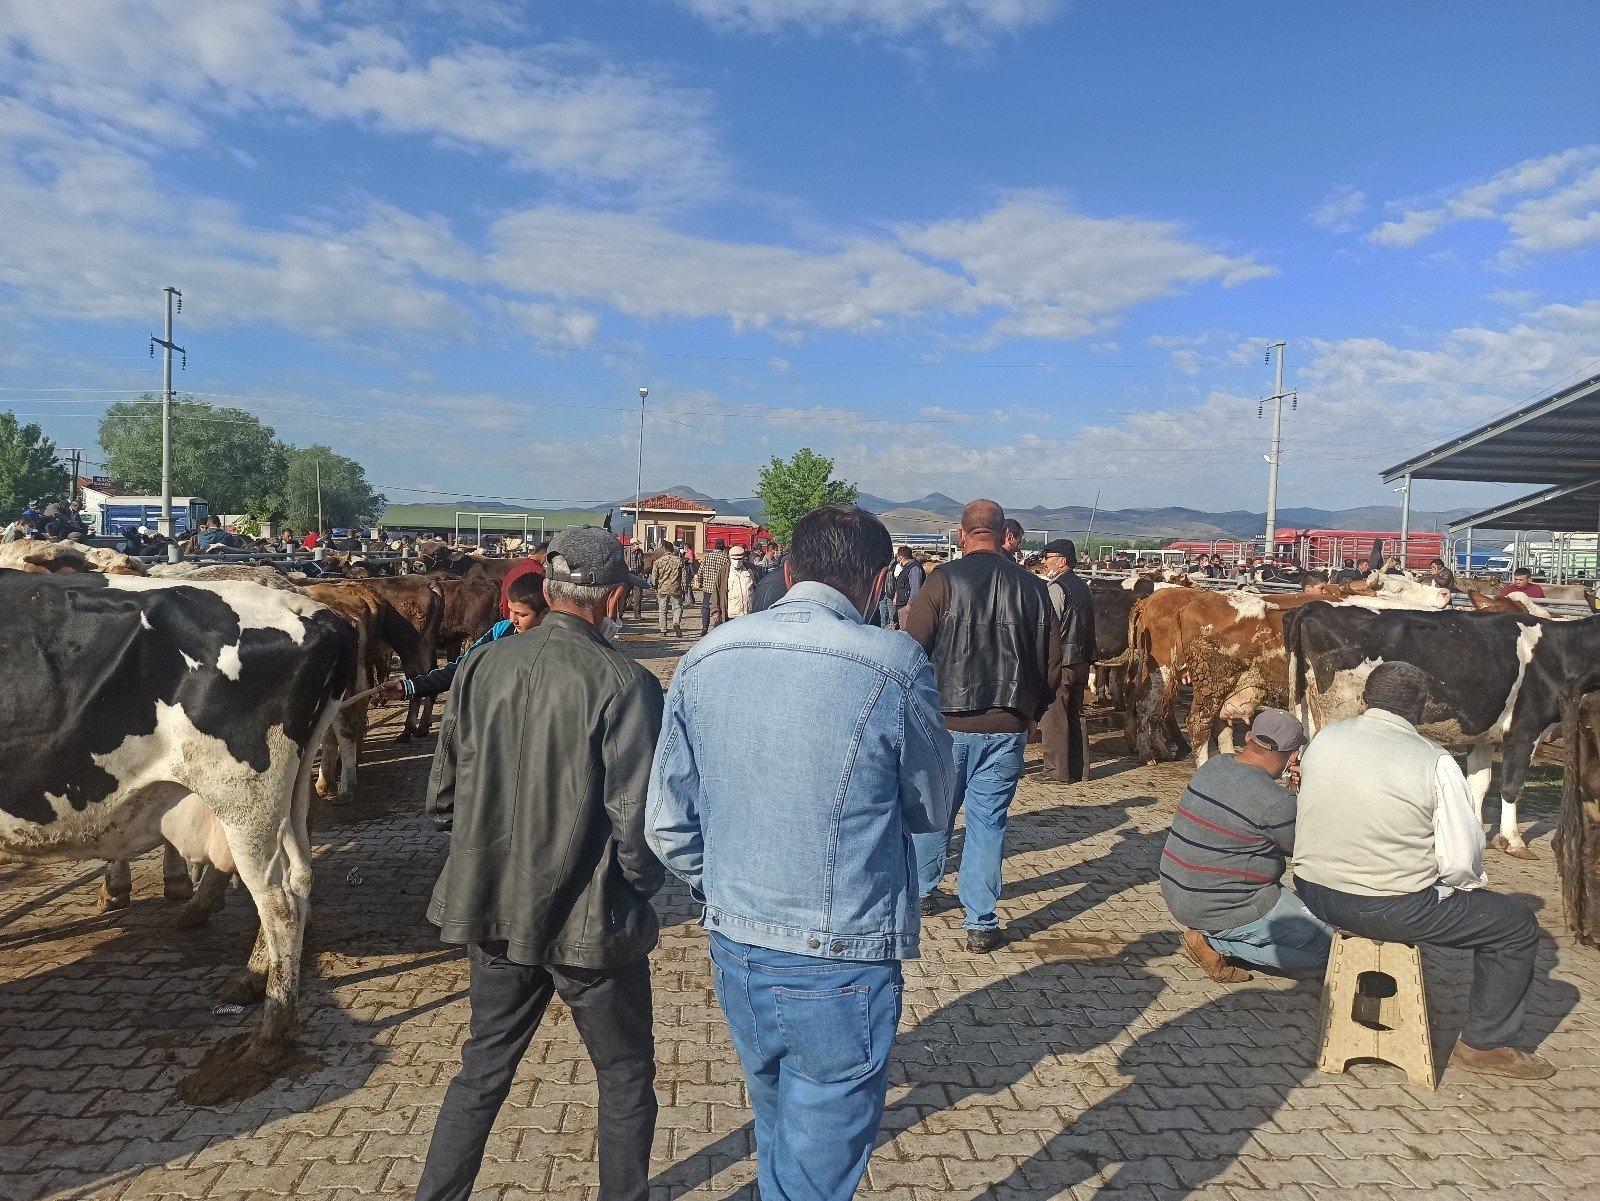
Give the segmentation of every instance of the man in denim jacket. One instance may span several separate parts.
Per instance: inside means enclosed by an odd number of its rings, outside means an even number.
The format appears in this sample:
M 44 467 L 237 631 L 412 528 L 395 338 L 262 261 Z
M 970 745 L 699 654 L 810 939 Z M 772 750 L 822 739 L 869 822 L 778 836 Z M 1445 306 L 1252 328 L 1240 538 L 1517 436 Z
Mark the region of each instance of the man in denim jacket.
M 930 660 L 914 641 L 863 622 L 876 608 L 893 550 L 887 530 L 874 516 L 852 505 L 827 505 L 797 523 L 788 564 L 795 584 L 772 608 L 714 630 L 681 661 L 671 687 L 647 797 L 646 836 L 652 850 L 704 900 L 717 993 L 745 1073 L 755 1118 L 761 1194 L 768 1198 L 849 1198 L 865 1171 L 885 1104 L 888 1056 L 900 1014 L 901 960 L 917 956 L 920 927 L 912 834 L 947 829 L 954 780 L 950 736 L 944 728 Z M 758 750 L 777 756 L 785 770 L 775 773 Z

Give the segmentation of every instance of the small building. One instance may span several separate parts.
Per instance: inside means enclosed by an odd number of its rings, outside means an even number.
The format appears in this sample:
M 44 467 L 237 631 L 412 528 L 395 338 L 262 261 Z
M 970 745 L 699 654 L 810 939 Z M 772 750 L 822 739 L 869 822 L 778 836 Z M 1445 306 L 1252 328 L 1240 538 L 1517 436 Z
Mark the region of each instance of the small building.
M 707 547 L 707 526 L 716 516 L 715 510 L 709 506 L 674 493 L 663 493 L 640 499 L 637 511 L 633 505 L 623 505 L 620 510 L 624 515 L 634 518 L 634 528 L 642 536 L 642 545 L 646 551 L 655 549 L 668 540 L 692 547 L 697 555 L 703 555 Z

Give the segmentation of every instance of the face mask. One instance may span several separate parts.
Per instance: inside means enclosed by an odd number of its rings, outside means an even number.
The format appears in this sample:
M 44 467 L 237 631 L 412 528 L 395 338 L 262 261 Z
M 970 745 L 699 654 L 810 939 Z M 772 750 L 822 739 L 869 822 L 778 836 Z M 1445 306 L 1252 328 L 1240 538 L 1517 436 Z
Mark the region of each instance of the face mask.
M 620 642 L 621 626 L 616 622 L 608 617 L 603 620 L 600 632 L 603 638 L 612 645 L 620 649 Z

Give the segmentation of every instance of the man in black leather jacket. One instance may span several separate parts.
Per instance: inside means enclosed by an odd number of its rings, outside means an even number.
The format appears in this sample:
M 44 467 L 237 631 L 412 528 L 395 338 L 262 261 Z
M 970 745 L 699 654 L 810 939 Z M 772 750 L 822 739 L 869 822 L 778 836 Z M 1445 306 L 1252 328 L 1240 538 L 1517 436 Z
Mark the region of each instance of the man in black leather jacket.
M 426 812 L 451 838 L 450 853 L 427 912 L 446 943 L 466 945 L 470 967 L 470 1036 L 462 1048 L 462 1067 L 446 1093 L 416 1196 L 431 1201 L 466 1201 L 476 1177 L 490 1129 L 553 993 L 565 1000 L 597 1071 L 600 1196 L 608 1201 L 644 1201 L 656 1112 L 649 957 L 660 928 L 649 899 L 663 884 L 664 870 L 644 840 L 644 807 L 651 762 L 662 719 L 663 694 L 658 680 L 603 639 L 599 629 L 641 581 L 626 570 L 621 546 L 607 530 L 581 528 L 562 532 L 551 544 L 545 588 L 551 611 L 537 629 L 481 647 L 456 675 L 429 782 Z
M 1068 784 L 1084 781 L 1088 773 L 1088 748 L 1084 712 L 1086 686 L 1094 657 L 1096 632 L 1093 597 L 1087 583 L 1075 574 L 1077 559 L 1075 544 L 1069 539 L 1058 539 L 1045 546 L 1043 561 L 1051 600 L 1061 631 L 1061 680 L 1055 696 L 1040 723 L 1043 758 L 1041 779 L 1049 783 Z
M 903 613 L 901 628 L 921 644 L 933 663 L 946 725 L 952 735 L 957 786 L 952 815 L 964 808 L 966 827 L 958 882 L 969 951 L 985 954 L 995 951 L 1002 941 L 996 909 L 1003 883 L 1004 840 L 1010 806 L 1022 773 L 1028 729 L 1043 716 L 1056 695 L 1061 671 L 1060 630 L 1043 582 L 1016 564 L 1003 550 L 1005 514 L 993 500 L 974 500 L 963 511 L 959 533 L 962 557 L 932 570 L 917 597 Z M 951 829 L 914 835 L 923 911 L 933 913 L 950 843 Z

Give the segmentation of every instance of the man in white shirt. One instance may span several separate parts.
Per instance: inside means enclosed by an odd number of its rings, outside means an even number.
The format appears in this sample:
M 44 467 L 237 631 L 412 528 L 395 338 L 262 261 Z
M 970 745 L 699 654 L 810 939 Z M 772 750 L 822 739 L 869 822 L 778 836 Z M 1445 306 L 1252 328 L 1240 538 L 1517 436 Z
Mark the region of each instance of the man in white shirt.
M 1411 664 L 1389 662 L 1374 669 L 1364 686 L 1362 715 L 1327 727 L 1311 742 L 1302 759 L 1294 864 L 1298 895 L 1314 915 L 1339 930 L 1370 939 L 1471 949 L 1475 957 L 1467 1019 L 1450 1059 L 1465 1070 L 1525 1079 L 1547 1079 L 1556 1069 L 1542 1058 L 1514 1048 L 1533 979 L 1539 927 L 1528 907 L 1484 888 L 1483 832 L 1460 768 L 1452 756 L 1417 732 L 1428 697 L 1427 678 Z

